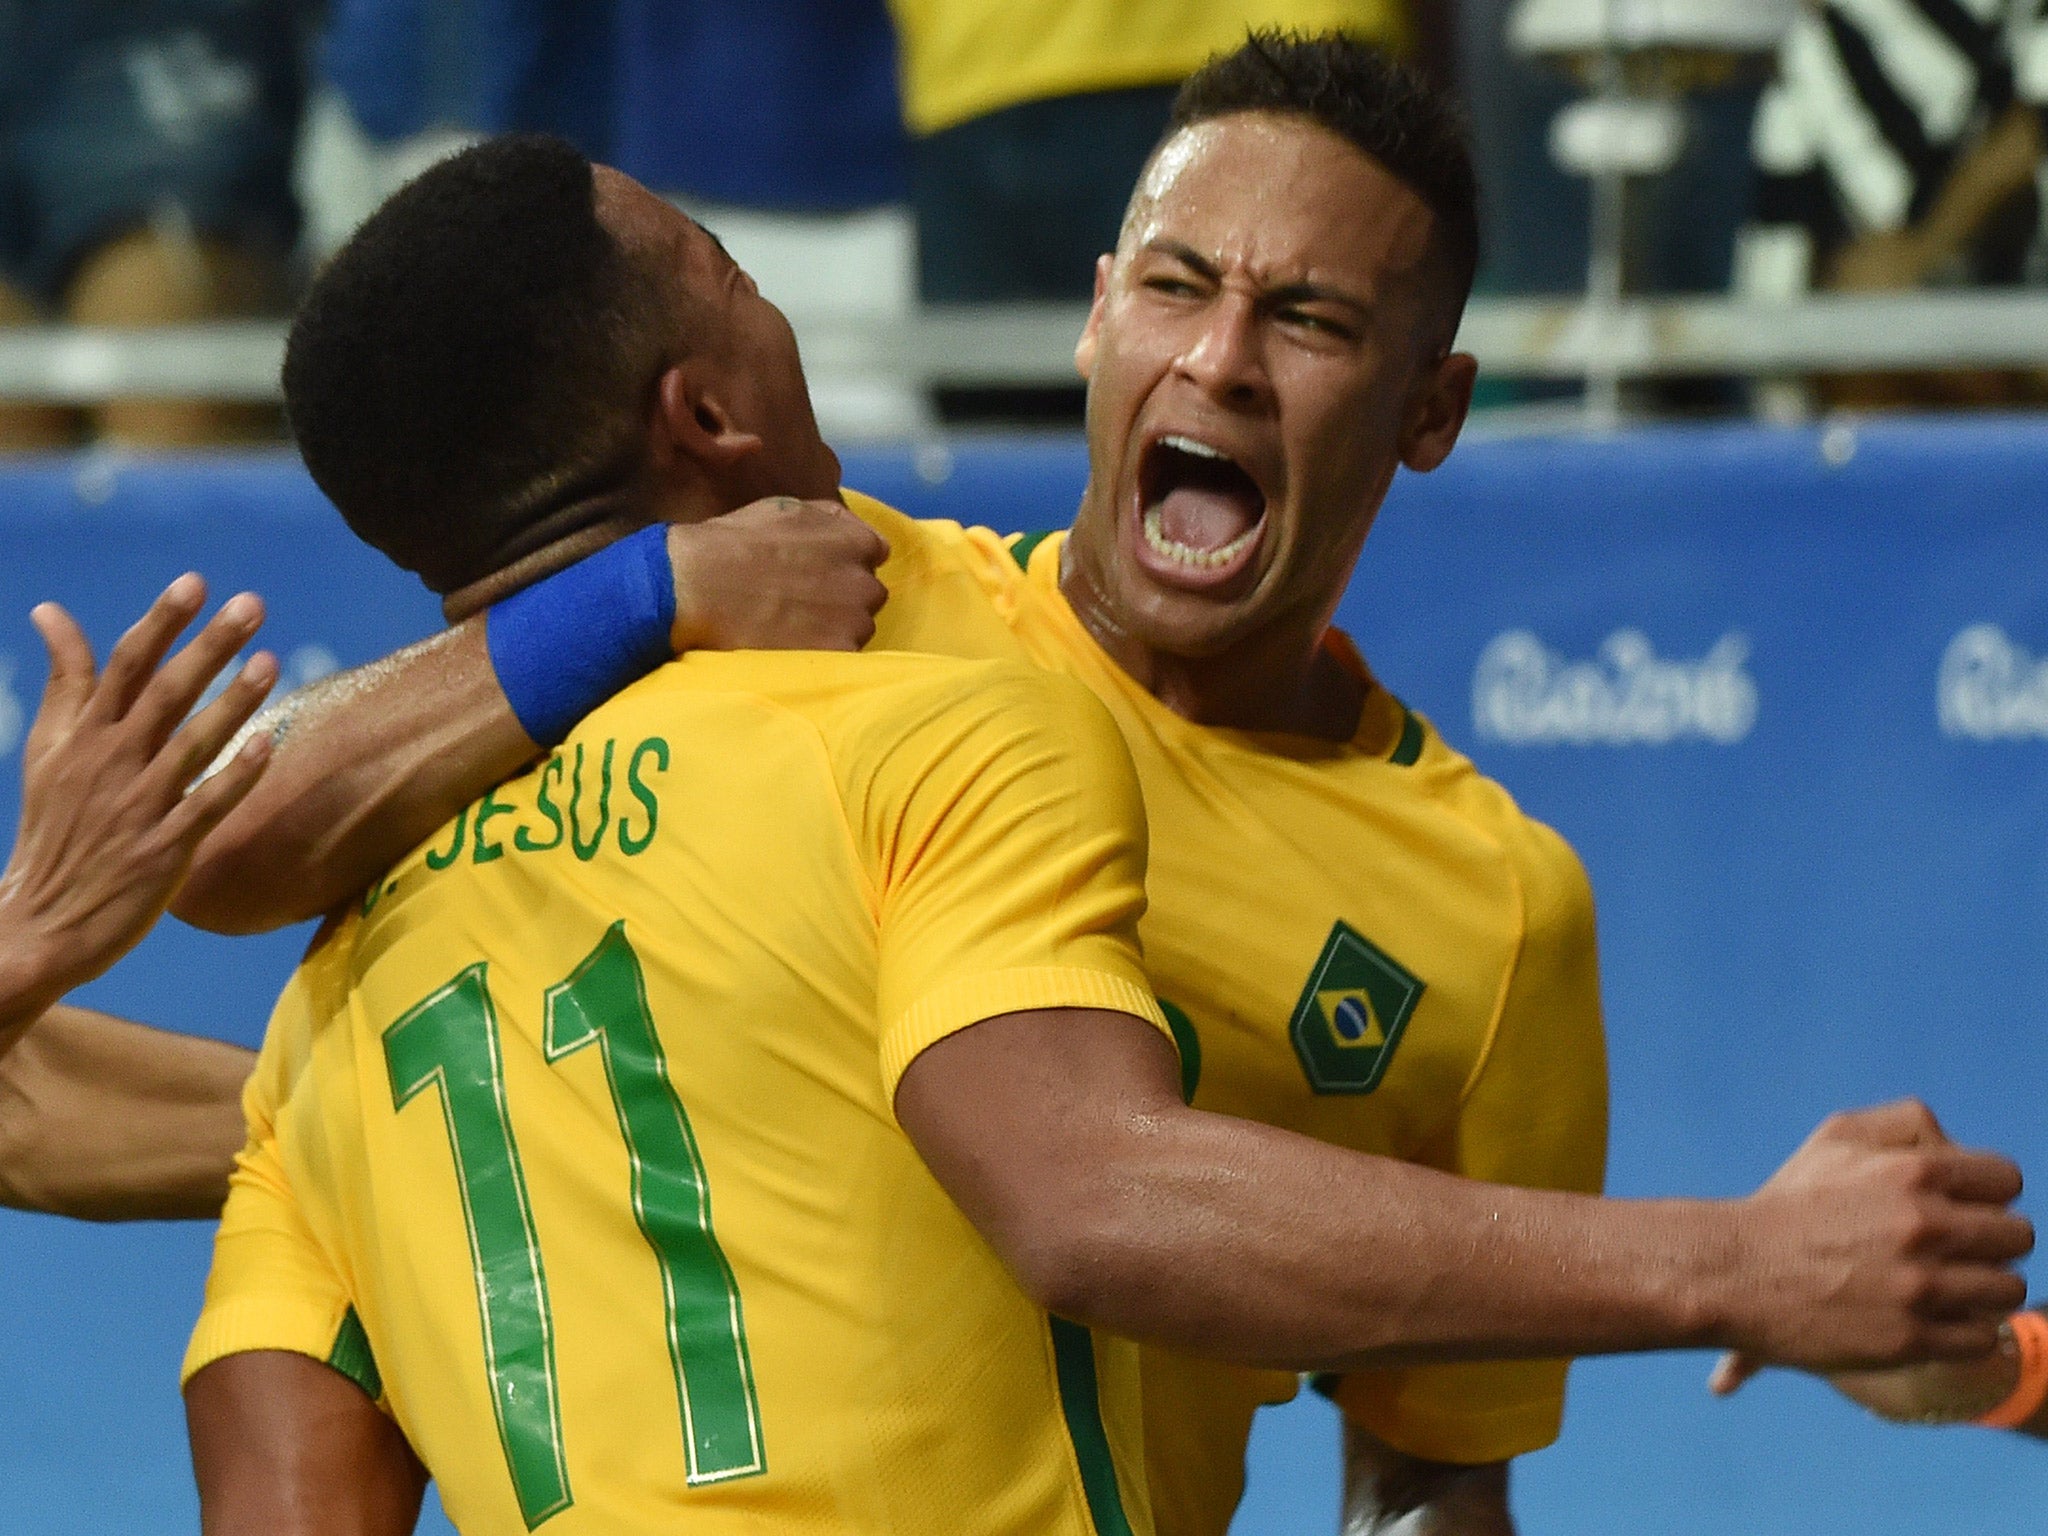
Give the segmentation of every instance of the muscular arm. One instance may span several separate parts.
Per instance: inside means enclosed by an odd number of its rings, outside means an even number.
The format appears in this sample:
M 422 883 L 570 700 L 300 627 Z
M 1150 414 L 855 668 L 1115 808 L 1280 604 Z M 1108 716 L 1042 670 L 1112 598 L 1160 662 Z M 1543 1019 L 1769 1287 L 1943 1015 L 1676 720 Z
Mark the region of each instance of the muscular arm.
M 254 933 L 323 915 L 350 898 L 476 796 L 522 768 L 539 750 L 521 728 L 491 668 L 481 615 L 376 663 L 314 683 L 259 716 L 249 729 L 273 740 L 270 768 L 261 782 L 203 843 L 171 911 L 196 926 L 220 933 Z
M 172 911 L 197 927 L 229 934 L 259 932 L 324 915 L 351 898 L 470 801 L 522 768 L 540 749 L 522 729 L 492 667 L 482 614 L 392 656 L 302 689 L 259 718 L 250 729 L 274 741 L 273 762 L 265 780 L 202 845 Z M 857 649 L 867 641 L 886 593 L 873 573 L 888 552 L 880 537 L 838 504 L 774 498 L 695 525 L 672 527 L 667 538 L 678 603 L 670 640 L 674 649 Z
M 416 1525 L 428 1477 L 400 1431 L 353 1382 L 310 1357 L 277 1351 L 232 1354 L 195 1373 L 184 1391 L 195 1475 L 201 1500 L 203 1536 L 403 1536 Z
M 99 1220 L 209 1218 L 218 1215 L 226 1195 L 228 1171 L 245 1135 L 239 1096 L 254 1056 L 234 1045 L 155 1030 L 80 1008 L 59 1005 L 49 1010 L 0 1053 L 0 1205 Z
M 1342 1536 L 1515 1536 L 1508 1501 L 1508 1463 L 1496 1462 L 1473 1466 L 1424 1460 L 1401 1453 L 1359 1426 L 1346 1423 L 1345 1505 L 1341 1523 Z
M 1905 1106 L 1830 1123 L 1758 1194 L 1738 1202 L 1624 1201 L 1488 1185 L 1182 1106 L 1173 1054 L 1157 1032 L 1127 1016 L 1064 1010 L 1003 1016 L 952 1035 L 919 1055 L 899 1083 L 897 1116 L 934 1173 L 1034 1297 L 1052 1311 L 1119 1333 L 1228 1362 L 1293 1370 L 1346 1369 L 1478 1358 L 1546 1357 L 1696 1346 L 1732 1337 L 1765 1340 L 1761 1353 L 1799 1365 L 1983 1352 L 2024 1286 L 2004 1265 L 2031 1244 L 2031 1227 L 1998 1207 L 2018 1192 L 2011 1165 L 1949 1146 L 1911 1146 Z

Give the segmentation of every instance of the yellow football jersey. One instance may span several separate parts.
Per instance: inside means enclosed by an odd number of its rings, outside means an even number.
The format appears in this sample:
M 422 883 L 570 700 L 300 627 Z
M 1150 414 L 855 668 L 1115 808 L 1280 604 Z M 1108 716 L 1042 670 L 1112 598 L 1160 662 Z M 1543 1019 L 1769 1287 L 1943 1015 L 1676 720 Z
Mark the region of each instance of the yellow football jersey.
M 537 770 L 484 795 L 319 939 L 277 1007 L 246 1099 L 252 1136 L 235 1174 L 186 1375 L 240 1350 L 287 1349 L 325 1359 L 382 1399 L 437 1481 L 449 1515 L 464 1532 L 967 1531 L 1147 1536 L 1136 1351 L 1034 1308 L 923 1165 L 892 1117 L 895 1083 L 918 1052 L 957 1029 L 1011 1010 L 1068 1006 L 1122 1010 L 1166 1027 L 1143 980 L 1134 929 L 1143 905 L 1144 830 L 1137 788 L 1118 731 L 1086 689 L 1027 667 L 928 656 L 693 655 L 601 707 Z
M 1338 30 L 1366 38 L 1396 52 L 1405 50 L 1412 32 L 1408 7 L 1399 0 L 979 0 L 890 0 L 898 31 L 905 118 L 913 133 L 928 134 L 1017 103 L 1055 96 L 1175 82 L 1196 71 L 1211 55 L 1237 48 L 1252 28 L 1279 28 L 1306 33 Z
M 986 657 L 1015 656 L 1079 679 L 1111 708 L 1139 771 L 1151 832 L 1149 908 L 1141 926 L 1149 974 L 1180 1037 L 1192 1102 L 1354 1148 L 1491 1181 L 1593 1192 L 1601 1187 L 1606 1145 L 1606 1077 L 1590 889 L 1575 854 L 1381 687 L 1373 686 L 1355 740 L 1343 745 L 1195 726 L 1164 707 L 1101 652 L 1057 587 L 1062 534 L 1006 540 L 986 530 L 911 520 L 863 496 L 847 502 L 891 542 L 877 645 Z M 1500 1460 L 1548 1445 L 1561 1423 L 1565 1362 L 1509 1362 L 1363 1372 L 1321 1382 L 1355 1422 L 1411 1455 L 1467 1463 Z M 1154 1515 L 1162 1536 L 1212 1536 L 1225 1530 L 1242 1490 L 1243 1453 L 1254 1408 L 1293 1396 L 1296 1378 L 1145 1351 L 1145 1419 Z M 1335 631 L 1334 654 L 1364 675 L 1364 661 Z

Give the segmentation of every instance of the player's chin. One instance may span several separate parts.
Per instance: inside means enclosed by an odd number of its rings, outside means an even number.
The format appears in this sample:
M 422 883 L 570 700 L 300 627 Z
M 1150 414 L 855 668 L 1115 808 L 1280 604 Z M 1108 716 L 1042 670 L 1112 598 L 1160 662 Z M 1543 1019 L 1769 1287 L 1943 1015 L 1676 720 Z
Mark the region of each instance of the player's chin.
M 1183 586 L 1156 580 L 1141 569 L 1125 572 L 1123 610 L 1129 630 L 1147 649 L 1159 654 L 1198 660 L 1222 653 L 1257 627 L 1262 604 L 1255 584 L 1245 591 L 1229 595 L 1214 589 L 1192 591 Z

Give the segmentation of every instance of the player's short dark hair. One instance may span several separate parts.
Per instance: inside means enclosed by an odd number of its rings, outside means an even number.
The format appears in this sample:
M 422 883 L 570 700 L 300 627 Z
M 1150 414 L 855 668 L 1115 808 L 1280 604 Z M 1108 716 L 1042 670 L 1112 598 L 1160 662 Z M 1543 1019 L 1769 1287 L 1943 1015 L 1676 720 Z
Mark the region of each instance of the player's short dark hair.
M 1308 35 L 1269 29 L 1252 31 L 1238 50 L 1212 58 L 1182 85 L 1172 111 L 1167 135 L 1219 117 L 1258 110 L 1302 117 L 1346 140 L 1415 192 L 1434 215 L 1433 244 L 1451 297 L 1453 321 L 1468 297 L 1478 260 L 1477 186 L 1463 113 L 1448 96 L 1365 41 L 1337 32 Z
M 287 414 L 308 469 L 357 534 L 445 594 L 567 532 L 550 516 L 625 482 L 637 465 L 663 344 L 659 286 L 599 221 L 591 161 L 562 140 L 524 134 L 482 142 L 432 167 L 381 205 L 318 275 L 292 323 L 282 372 Z

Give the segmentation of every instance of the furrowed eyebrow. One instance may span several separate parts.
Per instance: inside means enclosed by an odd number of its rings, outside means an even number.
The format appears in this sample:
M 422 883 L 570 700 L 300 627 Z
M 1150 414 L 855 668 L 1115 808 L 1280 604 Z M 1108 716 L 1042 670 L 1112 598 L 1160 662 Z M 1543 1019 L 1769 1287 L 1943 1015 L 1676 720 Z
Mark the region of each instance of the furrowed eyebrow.
M 1313 302 L 1332 303 L 1351 310 L 1362 318 L 1370 317 L 1372 306 L 1366 299 L 1343 290 L 1305 281 L 1265 290 L 1259 297 L 1261 304 L 1277 307 Z M 1147 242 L 1145 250 L 1180 262 L 1210 282 L 1222 282 L 1222 271 L 1216 264 L 1182 242 L 1162 238 Z
M 1211 281 L 1220 281 L 1222 275 L 1219 268 L 1192 248 L 1179 241 L 1161 238 L 1150 241 L 1145 248 L 1154 253 L 1167 256 L 1187 266 Z
M 1370 316 L 1372 306 L 1363 299 L 1345 291 L 1311 283 L 1304 282 L 1286 285 L 1267 291 L 1262 297 L 1268 305 L 1282 307 L 1313 302 L 1330 303 L 1352 310 L 1361 317 Z

